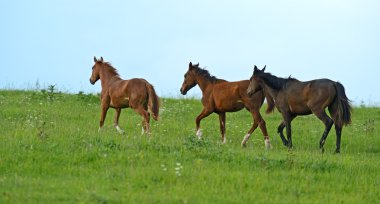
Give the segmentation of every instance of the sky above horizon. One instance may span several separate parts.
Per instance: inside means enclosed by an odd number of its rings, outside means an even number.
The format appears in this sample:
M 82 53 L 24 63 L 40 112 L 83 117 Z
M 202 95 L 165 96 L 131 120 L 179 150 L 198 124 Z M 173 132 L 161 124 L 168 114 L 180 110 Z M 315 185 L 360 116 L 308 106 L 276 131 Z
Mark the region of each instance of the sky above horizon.
M 372 105 L 380 105 L 380 94 L 377 82 L 379 76 L 380 42 L 380 0 L 330 0 L 308 1 L 301 0 L 269 1 L 244 0 L 232 1 L 208 0 L 178 1 L 174 0 L 148 1 L 62 0 L 52 1 L 48 0 L 26 1 L 0 1 L 1 11 L 0 16 L 0 58 L 2 63 L 0 89 L 34 89 L 37 83 L 42 87 L 55 84 L 61 91 L 75 93 L 82 91 L 89 93 L 101 92 L 100 82 L 93 86 L 89 82 L 94 56 L 103 58 L 117 68 L 122 78 L 127 79 L 137 77 L 146 79 L 152 83 L 160 96 L 173 97 L 181 97 L 179 90 L 190 61 L 206 68 L 214 76 L 231 81 L 249 79 L 252 73 L 254 64 L 260 67 L 267 65 L 267 71 L 279 77 L 291 76 L 303 81 L 321 78 L 328 78 L 335 81 L 340 81 L 345 87 L 348 97 L 357 104 L 364 103 Z M 195 87 L 187 93 L 193 96 L 201 96 L 200 87 Z

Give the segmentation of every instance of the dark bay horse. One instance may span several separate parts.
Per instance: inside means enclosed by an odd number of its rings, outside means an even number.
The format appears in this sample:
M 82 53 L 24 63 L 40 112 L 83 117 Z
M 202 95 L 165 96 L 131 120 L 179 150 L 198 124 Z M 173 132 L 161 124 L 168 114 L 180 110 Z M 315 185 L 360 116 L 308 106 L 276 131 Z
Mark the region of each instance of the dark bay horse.
M 198 85 L 202 92 L 202 99 L 203 109 L 196 119 L 196 137 L 201 138 L 202 133 L 200 127 L 200 121 L 212 113 L 217 113 L 219 116 L 221 137 L 222 143 L 226 143 L 225 130 L 225 126 L 226 112 L 235 112 L 245 108 L 253 115 L 254 122 L 251 128 L 245 136 L 241 144 L 242 147 L 245 147 L 247 141 L 255 129 L 259 126 L 263 134 L 266 148 L 271 148 L 270 142 L 265 123 L 259 111 L 264 101 L 265 97 L 262 91 L 259 91 L 251 96 L 248 96 L 246 91 L 249 84 L 249 80 L 245 80 L 234 82 L 229 82 L 225 80 L 218 79 L 210 75 L 208 71 L 199 67 L 199 63 L 194 65 L 190 62 L 188 70 L 184 76 L 184 81 L 180 90 L 184 96 L 192 87 Z
M 116 114 L 114 120 L 114 125 L 118 132 L 123 133 L 123 130 L 119 127 L 118 122 L 120 114 L 122 108 L 131 108 L 143 117 L 142 125 L 143 129 L 143 133 L 150 133 L 150 129 L 149 125 L 150 119 L 150 114 L 148 108 L 153 115 L 153 119 L 158 120 L 159 116 L 159 99 L 152 85 L 144 79 L 135 78 L 128 80 L 122 80 L 119 75 L 116 69 L 112 67 L 110 63 L 104 62 L 102 56 L 99 61 L 94 57 L 95 64 L 92 68 L 92 74 L 90 79 L 90 83 L 93 84 L 100 79 L 102 88 L 101 95 L 101 114 L 99 131 L 103 127 L 107 112 L 110 106 L 116 110 Z
M 278 127 L 278 131 L 284 145 L 292 149 L 291 125 L 291 121 L 298 115 L 307 115 L 313 113 L 324 123 L 325 129 L 320 141 L 320 147 L 322 151 L 324 151 L 323 147 L 332 125 L 335 124 L 336 136 L 336 153 L 340 153 L 340 148 L 341 134 L 343 125 L 351 124 L 351 109 L 350 101 L 346 96 L 344 87 L 341 83 L 332 81 L 328 79 L 320 79 L 302 82 L 292 78 L 280 78 L 265 72 L 265 67 L 261 70 L 255 66 L 253 74 L 250 80 L 250 84 L 247 90 L 248 95 L 255 94 L 257 91 L 264 90 L 266 96 L 271 98 L 267 101 L 274 104 L 282 115 L 283 120 Z M 332 118 L 332 119 L 326 114 L 325 110 L 327 107 Z M 286 127 L 287 140 L 283 134 L 283 129 Z

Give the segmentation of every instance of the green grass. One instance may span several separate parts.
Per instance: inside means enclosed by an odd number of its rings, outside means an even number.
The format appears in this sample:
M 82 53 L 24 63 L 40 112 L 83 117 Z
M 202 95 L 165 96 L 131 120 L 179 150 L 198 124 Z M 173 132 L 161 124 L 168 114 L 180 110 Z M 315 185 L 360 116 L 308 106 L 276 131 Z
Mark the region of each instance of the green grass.
M 264 114 L 273 147 L 270 151 L 265 150 L 263 137 L 259 129 L 254 132 L 245 149 L 240 148 L 241 141 L 251 125 L 251 115 L 246 111 L 227 114 L 227 144 L 221 145 L 220 140 L 218 119 L 215 113 L 202 121 L 203 139 L 198 141 L 195 136 L 195 118 L 200 112 L 202 107 L 199 100 L 161 98 L 161 121 L 151 121 L 152 134 L 149 138 L 141 133 L 141 117 L 129 109 L 123 110 L 120 119 L 120 126 L 126 131 L 125 135 L 119 135 L 112 125 L 114 111 L 110 109 L 107 116 L 105 128 L 98 134 L 98 128 L 100 112 L 99 99 L 95 96 L 80 94 L 74 95 L 32 91 L 0 91 L 0 203 L 380 203 L 380 141 L 379 134 L 380 108 L 354 107 L 352 126 L 343 128 L 341 154 L 334 154 L 335 146 L 335 131 L 331 132 L 326 142 L 324 155 L 319 151 L 319 140 L 323 130 L 323 124 L 313 116 L 297 117 L 292 124 L 294 149 L 290 152 L 283 146 L 276 130 L 281 118 L 277 111 L 269 115 Z

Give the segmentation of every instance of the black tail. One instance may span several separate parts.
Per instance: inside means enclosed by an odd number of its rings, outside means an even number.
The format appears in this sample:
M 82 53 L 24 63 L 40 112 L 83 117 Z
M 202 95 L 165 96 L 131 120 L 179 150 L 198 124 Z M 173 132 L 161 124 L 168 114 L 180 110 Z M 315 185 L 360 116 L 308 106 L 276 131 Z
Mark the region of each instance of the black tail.
M 338 104 L 338 115 L 337 122 L 340 126 L 347 125 L 351 123 L 351 116 L 352 108 L 350 102 L 345 93 L 345 90 L 342 84 L 336 81 L 335 86 L 337 93 L 336 99 L 335 99 Z

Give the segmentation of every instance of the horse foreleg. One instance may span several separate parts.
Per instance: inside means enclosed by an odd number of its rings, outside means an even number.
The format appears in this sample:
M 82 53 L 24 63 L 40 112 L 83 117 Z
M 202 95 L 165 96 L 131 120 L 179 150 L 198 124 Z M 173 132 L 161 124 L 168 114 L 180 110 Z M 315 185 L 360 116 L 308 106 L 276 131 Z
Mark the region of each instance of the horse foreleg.
M 285 137 L 283 133 L 283 129 L 285 128 L 285 122 L 283 121 L 279 124 L 278 129 L 277 131 L 282 141 L 285 146 L 288 146 L 288 142 Z
M 285 110 L 282 114 L 283 118 L 283 122 L 280 124 L 279 129 L 281 128 L 281 131 L 280 131 L 282 134 L 283 127 L 282 123 L 286 127 L 287 141 L 287 146 L 290 150 L 292 147 L 292 143 L 291 126 L 291 121 L 296 117 L 289 112 L 285 112 Z
M 287 138 L 288 144 L 288 148 L 291 149 L 292 147 L 292 143 L 291 128 L 291 123 L 290 121 L 286 121 L 285 123 Z
M 271 146 L 269 138 L 266 127 L 266 124 L 259 112 L 251 112 L 254 120 L 251 128 L 245 136 L 241 144 L 242 147 L 245 147 L 247 142 L 251 135 L 255 130 L 258 126 L 259 126 L 261 130 L 264 137 L 264 139 L 265 145 L 267 149 L 271 149 Z
M 221 136 L 221 140 L 224 145 L 226 143 L 225 130 L 225 122 L 226 116 L 224 112 L 222 113 L 217 114 L 219 115 L 220 128 Z
M 246 147 L 246 144 L 254 130 L 258 127 L 258 124 L 255 120 L 251 128 L 248 132 L 244 137 L 241 144 L 241 147 L 244 147 L 242 148 Z
M 102 128 L 103 127 L 107 112 L 109 108 L 109 106 L 107 105 L 103 105 L 102 103 L 101 112 L 101 116 L 99 126 L 98 132 L 99 130 L 99 133 Z
M 120 128 L 118 123 L 121 111 L 121 108 L 116 108 L 116 110 L 115 108 L 116 112 L 114 120 L 114 126 L 120 134 L 122 134 L 125 132 Z
M 202 131 L 200 129 L 200 121 L 204 118 L 210 115 L 212 112 L 205 109 L 203 109 L 201 113 L 197 116 L 196 121 L 196 137 L 197 135 L 198 139 L 201 139 L 202 133 Z

